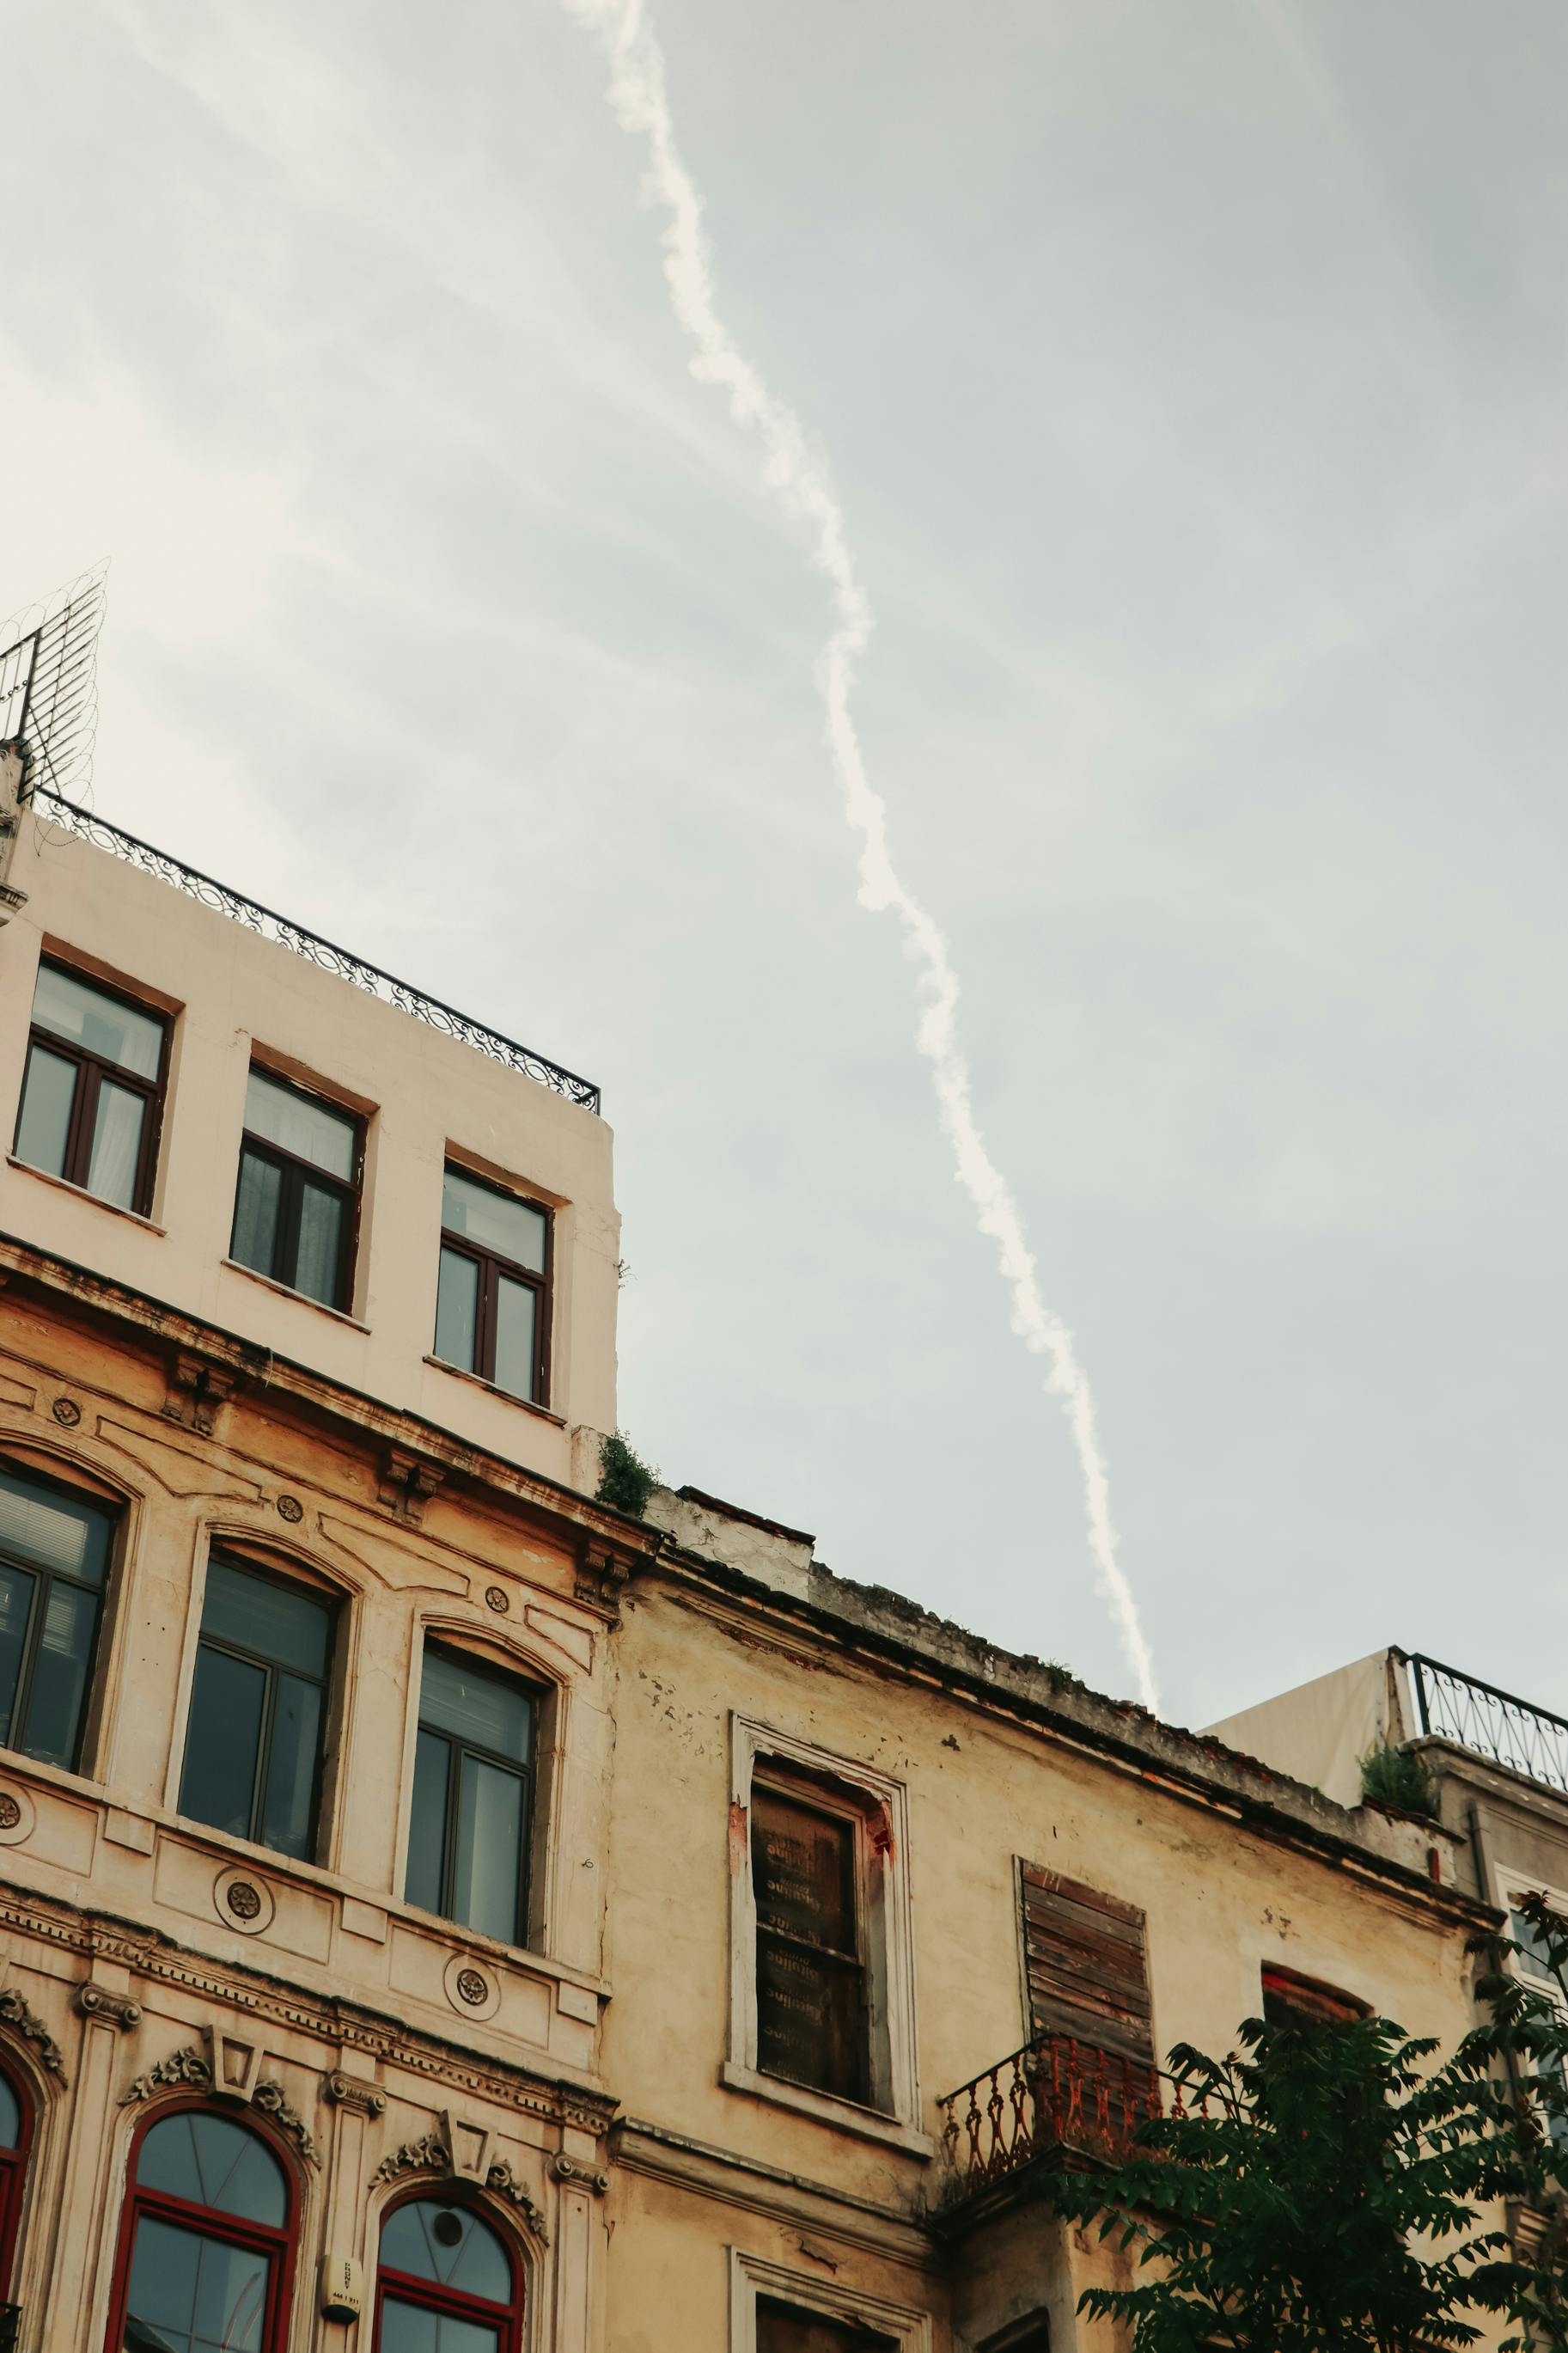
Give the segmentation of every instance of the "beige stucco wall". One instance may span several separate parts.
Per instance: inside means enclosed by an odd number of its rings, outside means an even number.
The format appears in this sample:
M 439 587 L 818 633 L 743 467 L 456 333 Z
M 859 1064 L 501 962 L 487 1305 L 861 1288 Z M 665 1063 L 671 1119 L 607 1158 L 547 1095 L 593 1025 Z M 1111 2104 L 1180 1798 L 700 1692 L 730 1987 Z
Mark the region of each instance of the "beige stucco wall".
M 1407 1739 L 1415 1726 L 1405 1722 L 1404 1669 L 1386 1649 L 1331 1672 L 1205 1727 L 1213 1736 L 1313 1787 L 1342 1806 L 1353 1807 L 1361 1800 L 1360 1760 L 1373 1746 Z
M 8 1161 L 0 1165 L 0 1228 L 26 1239 L 563 1481 L 574 1476 L 571 1426 L 616 1427 L 615 1349 L 618 1227 L 613 1198 L 610 1132 L 604 1120 L 146 874 L 26 813 L 7 878 L 26 902 L 0 932 L 0 1121 L 10 1144 L 25 1064 L 34 976 L 42 944 L 97 962 L 128 987 L 177 1009 L 170 1085 L 151 1219 L 134 1218 Z M 341 1316 L 226 1263 L 247 1071 L 253 1049 L 370 1116 L 353 1316 Z M 545 1414 L 428 1359 L 434 1326 L 443 1164 L 448 1149 L 485 1173 L 514 1182 L 556 1206 L 552 1411 Z

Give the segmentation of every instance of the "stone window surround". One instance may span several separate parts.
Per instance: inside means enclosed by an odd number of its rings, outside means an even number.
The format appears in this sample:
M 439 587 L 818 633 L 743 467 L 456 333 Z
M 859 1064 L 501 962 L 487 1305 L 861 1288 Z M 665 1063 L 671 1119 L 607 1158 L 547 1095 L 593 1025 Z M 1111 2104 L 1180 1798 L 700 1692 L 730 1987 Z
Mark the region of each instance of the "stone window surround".
M 930 2316 L 825 2281 L 820 2274 L 805 2275 L 732 2246 L 728 2250 L 730 2274 L 730 2319 L 729 2353 L 756 2353 L 756 2312 L 759 2300 L 767 2296 L 824 2317 L 876 2331 L 894 2340 L 901 2353 L 930 2353 L 932 2340 Z
M 731 1859 L 730 2042 L 719 2076 L 724 2086 L 797 2111 L 827 2125 L 929 2158 L 934 2152 L 934 2143 L 921 2128 L 908 1853 L 907 1801 L 903 1785 L 871 1768 L 732 1712 L 731 1811 L 739 1850 Z M 891 1858 L 884 1857 L 879 1894 L 868 1929 L 879 1944 L 878 1970 L 885 2003 L 889 2110 L 884 2114 L 759 2071 L 757 2066 L 756 1919 L 751 1865 L 750 1813 L 752 1787 L 758 1762 L 774 1761 L 833 1781 L 885 1811 L 892 1834 Z

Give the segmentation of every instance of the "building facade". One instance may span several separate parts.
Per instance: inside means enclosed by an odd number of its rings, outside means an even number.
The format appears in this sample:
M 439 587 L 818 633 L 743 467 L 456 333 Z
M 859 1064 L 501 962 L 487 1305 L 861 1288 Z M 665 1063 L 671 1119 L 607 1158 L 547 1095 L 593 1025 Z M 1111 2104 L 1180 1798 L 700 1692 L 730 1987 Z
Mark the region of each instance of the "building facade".
M 1163 2094 L 1157 2055 L 1179 2038 L 1223 2047 L 1264 2000 L 1351 2000 L 1451 2042 L 1468 2021 L 1475 1901 L 1461 1832 L 1342 1802 L 827 1571 L 808 1537 L 690 1490 L 657 1490 L 637 1519 L 596 1503 L 601 1433 L 614 1430 L 617 1235 L 608 1133 L 586 1083 L 36 788 L 17 752 L 0 752 L 0 1112 L 14 1136 L 0 1190 L 0 2274 L 22 2353 L 998 2353 L 1077 2343 L 1076 2295 L 1110 2257 L 1046 2218 L 1041 2172 L 1106 2154 Z

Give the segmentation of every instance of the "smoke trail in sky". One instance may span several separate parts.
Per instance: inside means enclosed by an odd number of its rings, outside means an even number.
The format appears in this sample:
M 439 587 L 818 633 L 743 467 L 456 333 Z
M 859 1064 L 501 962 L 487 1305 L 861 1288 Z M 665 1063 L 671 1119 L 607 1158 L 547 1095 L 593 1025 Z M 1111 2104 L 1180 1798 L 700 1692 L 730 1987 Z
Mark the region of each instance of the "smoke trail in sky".
M 814 561 L 828 581 L 836 624 L 818 664 L 828 744 L 843 788 L 848 822 L 860 838 L 858 898 L 868 911 L 895 913 L 919 979 L 918 1049 L 930 1063 L 941 1120 L 982 1230 L 995 1245 L 1000 1271 L 1012 1297 L 1012 1327 L 1030 1353 L 1047 1360 L 1047 1388 L 1062 1404 L 1082 1470 L 1090 1553 L 1144 1704 L 1158 1709 L 1153 1663 L 1132 1593 L 1117 1557 L 1106 1463 L 1099 1440 L 1094 1398 L 1068 1328 L 1045 1303 L 1012 1191 L 988 1154 L 973 1113 L 968 1066 L 956 1037 L 958 983 L 943 933 L 898 875 L 888 843 L 886 806 L 869 781 L 850 709 L 857 661 L 868 642 L 873 620 L 847 543 L 843 515 L 824 465 L 809 448 L 799 422 L 739 350 L 718 314 L 700 201 L 676 144 L 661 53 L 641 0 L 564 0 L 569 11 L 595 34 L 611 61 L 610 100 L 621 126 L 647 142 L 652 197 L 666 210 L 665 269 L 678 322 L 696 345 L 693 374 L 725 389 L 735 420 L 759 433 L 766 454 L 764 480 L 790 512 L 806 522 L 815 540 Z

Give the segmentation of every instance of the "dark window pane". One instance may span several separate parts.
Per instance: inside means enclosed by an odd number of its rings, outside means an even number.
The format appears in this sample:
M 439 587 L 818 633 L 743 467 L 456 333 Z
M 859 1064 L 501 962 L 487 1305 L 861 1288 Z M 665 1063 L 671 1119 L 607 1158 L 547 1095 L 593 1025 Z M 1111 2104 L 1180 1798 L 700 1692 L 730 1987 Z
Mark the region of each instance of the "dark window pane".
M 155 1079 L 159 1069 L 164 1029 L 161 1019 L 134 1009 L 76 976 L 47 965 L 39 965 L 33 1010 L 33 1023 L 141 1077 Z
M 514 1396 L 531 1398 L 534 1394 L 537 1297 L 531 1288 L 503 1276 L 497 1282 L 494 1383 Z
M 764 2299 L 757 2304 L 757 2353 L 897 2353 L 897 2341 L 881 2333 Z
M 284 1672 L 278 1677 L 260 1840 L 285 1854 L 308 1859 L 314 1850 L 314 1799 L 322 1702 L 322 1686 Z
M 37 1587 L 37 1579 L 23 1571 L 0 1565 L 0 1745 L 19 1746 L 19 1740 L 13 1737 L 12 1719 L 30 1613 Z
M 761 2069 L 851 2100 L 867 2097 L 868 2052 L 856 1904 L 854 1825 L 763 1786 L 752 1794 L 752 1862 L 757 1920 L 758 2065 Z
M 450 1749 L 447 1741 L 422 1728 L 418 1731 L 405 1883 L 406 1900 L 434 1913 L 441 1913 Z
M 434 1353 L 444 1362 L 473 1371 L 476 1362 L 479 1271 L 477 1262 L 464 1254 L 443 1247 L 440 1252 L 437 1324 Z
M 247 1150 L 242 1150 L 230 1256 L 240 1264 L 268 1276 L 274 1273 L 282 1181 L 278 1166 Z
M 105 1079 L 100 1086 L 86 1187 L 98 1198 L 127 1208 L 134 1206 L 146 1104 L 144 1097 Z
M 300 1215 L 293 1288 L 328 1306 L 340 1303 L 340 1271 L 348 1204 L 341 1195 L 306 1178 L 301 1185 Z
M 64 1173 L 68 1136 L 79 1066 L 35 1043 L 30 1050 L 15 1149 L 16 1156 L 29 1166 L 58 1176 Z
M 232 2120 L 200 2110 L 184 2110 L 152 2126 L 142 2145 L 137 2166 L 137 2184 L 247 2220 L 281 2229 L 287 2211 L 286 2185 L 278 2161 L 258 2137 Z
M 246 1131 L 345 1182 L 353 1179 L 357 1140 L 357 1122 L 299 1093 L 253 1068 L 249 1074 L 244 1124 Z
M 16 1743 L 31 1756 L 68 1768 L 75 1767 L 79 1750 L 82 1715 L 97 1625 L 98 1603 L 94 1594 L 58 1579 L 51 1583 L 27 1701 L 26 1719 Z
M 209 1564 L 202 1624 L 203 1637 L 213 1636 L 271 1662 L 321 1679 L 326 1675 L 331 1646 L 331 1605 L 216 1557 Z
M 167 2346 L 173 2353 L 261 2353 L 270 2265 L 267 2256 L 167 2222 L 156 2216 L 142 2216 L 137 2225 L 128 2297 L 128 2318 L 154 2332 L 151 2339 L 127 2332 L 127 2343 L 134 2348 Z
M 21 2108 L 16 2094 L 7 2081 L 0 2075 L 0 2147 L 14 2148 L 18 2146 L 21 2136 Z
M 448 1166 L 444 1180 L 442 1226 L 447 1230 L 531 1271 L 543 1271 L 548 1220 L 543 1212 L 517 1198 L 503 1195 L 464 1176 Z
M 419 1713 L 421 1724 L 433 1724 L 469 1743 L 521 1764 L 529 1761 L 533 1708 L 528 1695 L 510 1679 L 494 1672 L 487 1672 L 458 1655 L 430 1647 L 425 1652 Z
M 489 2323 L 415 2307 L 389 2295 L 384 2303 L 376 2353 L 497 2353 L 500 2341 L 500 2328 Z
M 454 1880 L 453 1915 L 458 1922 L 501 1940 L 511 1941 L 517 1936 L 525 1785 L 519 1775 L 467 1755 L 461 1759 Z
M 818 1954 L 763 1929 L 757 1939 L 758 2065 L 761 2070 L 851 2101 L 867 2097 L 866 2031 L 861 2000 L 861 1974 L 857 1965 Z
M 398 2207 L 387 2219 L 382 2233 L 380 2260 L 383 2267 L 499 2304 L 506 2304 L 511 2296 L 511 2274 L 505 2252 L 493 2229 L 468 2210 L 438 2199 L 418 2199 Z M 432 2228 L 438 2217 L 449 2217 L 441 2227 L 448 2236 L 455 2221 L 460 2234 L 449 2244 Z
M 856 1951 L 854 1825 L 847 1820 L 821 1813 L 775 1791 L 759 1787 L 752 1793 L 752 1865 L 758 1921 L 841 1953 Z
M 67 1575 L 81 1582 L 101 1586 L 107 1565 L 114 1515 L 104 1508 L 59 1494 L 56 1490 L 0 1470 L 0 1554 Z
M 203 1643 L 198 1649 L 180 1806 L 185 1816 L 238 1836 L 249 1838 L 261 1736 L 266 1679 L 263 1670 Z

